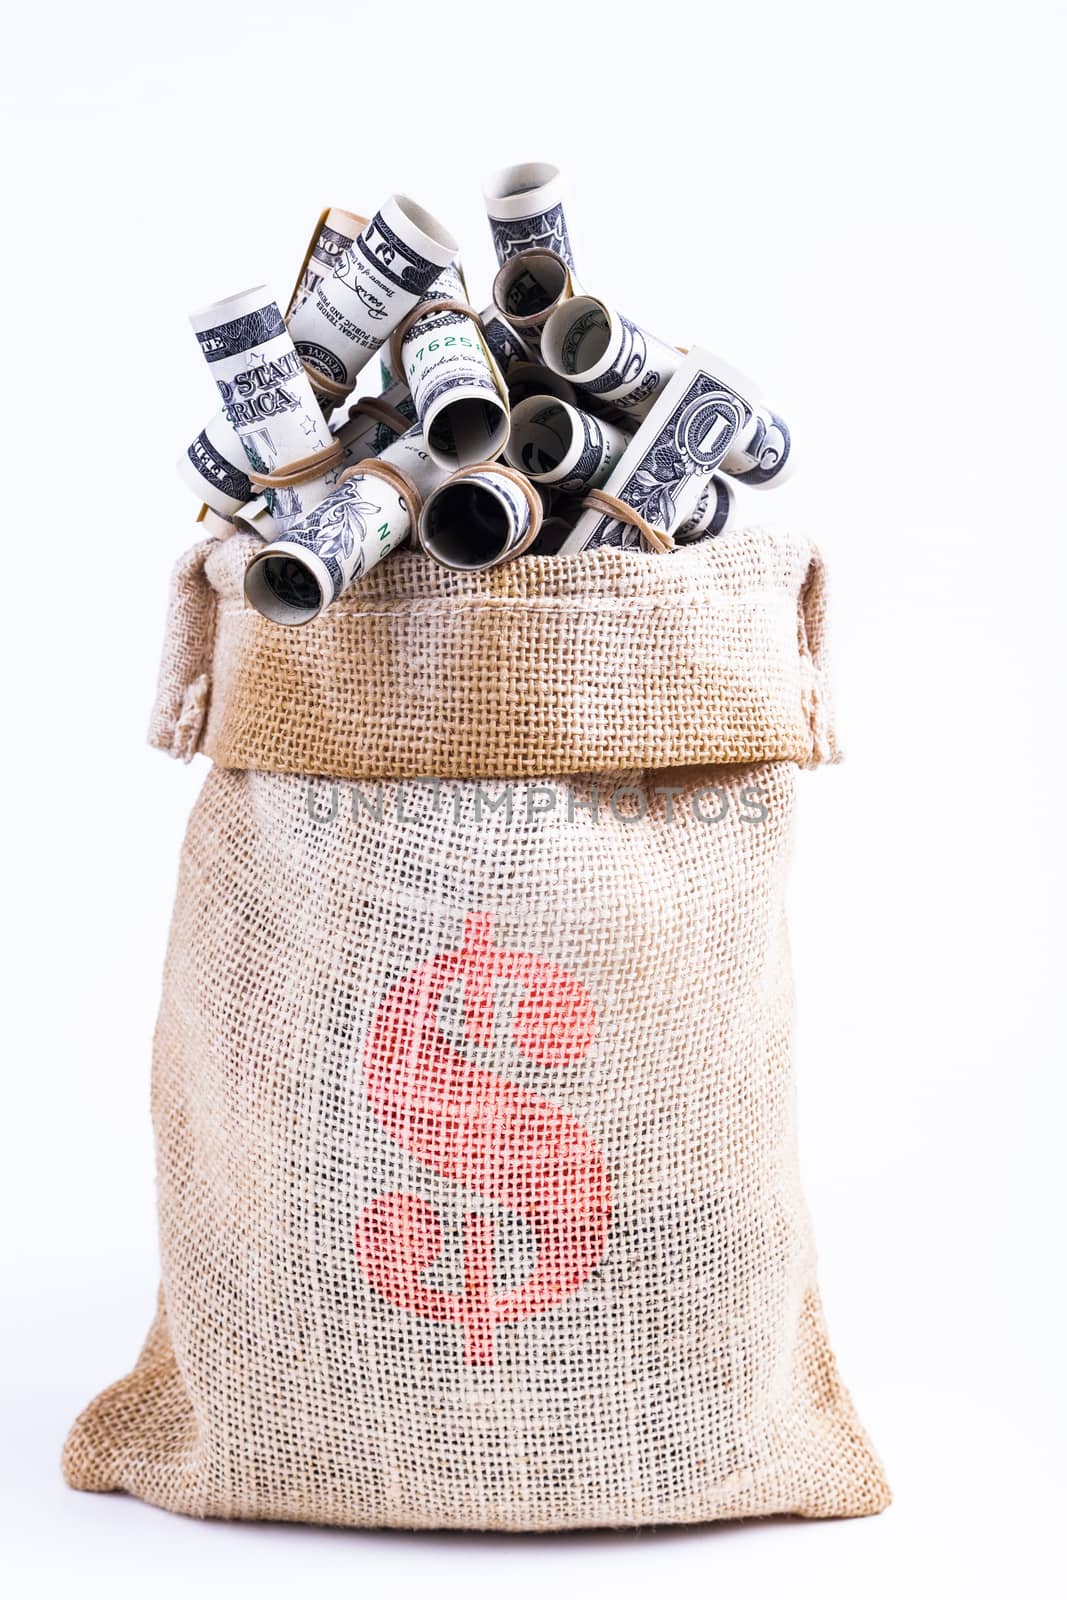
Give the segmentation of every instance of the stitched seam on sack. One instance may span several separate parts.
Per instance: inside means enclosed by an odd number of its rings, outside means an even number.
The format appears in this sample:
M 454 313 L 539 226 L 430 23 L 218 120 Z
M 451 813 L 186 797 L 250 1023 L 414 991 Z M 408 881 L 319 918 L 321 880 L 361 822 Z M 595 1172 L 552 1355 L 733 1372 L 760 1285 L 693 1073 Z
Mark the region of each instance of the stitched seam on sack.
M 787 605 L 792 616 L 795 605 L 794 596 L 786 592 L 771 597 L 763 590 L 739 595 L 717 595 L 706 599 L 681 596 L 639 598 L 622 604 L 612 596 L 597 600 L 578 597 L 548 600 L 499 597 L 437 601 L 400 601 L 383 610 L 353 605 L 332 607 L 328 614 L 333 617 L 370 618 L 404 621 L 412 618 L 481 611 L 543 612 L 580 611 L 583 615 L 601 611 L 618 618 L 658 611 L 686 612 L 762 608 Z M 221 601 L 219 609 L 224 616 L 256 615 L 253 608 L 238 602 Z

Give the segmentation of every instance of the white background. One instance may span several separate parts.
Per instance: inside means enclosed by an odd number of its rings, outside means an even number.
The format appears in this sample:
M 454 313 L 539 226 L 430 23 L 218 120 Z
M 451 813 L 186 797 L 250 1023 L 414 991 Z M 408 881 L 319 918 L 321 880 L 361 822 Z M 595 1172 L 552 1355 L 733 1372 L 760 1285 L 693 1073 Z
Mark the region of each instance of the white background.
M 20 1594 L 350 1593 L 533 1594 L 606 1588 L 772 1597 L 994 1596 L 1045 1592 L 1044 1563 L 1062 1565 L 1061 1250 L 1062 1038 L 1064 479 L 1063 28 L 1052 3 L 952 3 L 560 6 L 282 3 L 80 4 L 23 5 L 6 24 L 2 616 L 5 876 L 4 1353 L 4 1554 Z M 887 1464 L 897 1503 L 873 1520 L 534 1539 L 414 1536 L 192 1523 L 117 1497 L 77 1496 L 58 1477 L 61 1439 L 78 1408 L 131 1365 L 149 1320 L 157 1276 L 147 1062 L 180 838 L 206 763 L 182 769 L 144 746 L 169 568 L 197 530 L 172 462 L 216 404 L 185 313 L 265 277 L 285 295 L 314 217 L 329 202 L 368 213 L 393 188 L 411 192 L 459 234 L 475 299 L 487 300 L 492 258 L 479 187 L 487 170 L 523 158 L 556 160 L 566 171 L 573 242 L 586 284 L 671 341 L 704 344 L 758 377 L 793 425 L 803 472 L 750 509 L 814 531 L 835 575 L 837 688 L 849 762 L 805 779 L 791 904 L 802 1024 L 798 1044 L 802 1153 L 832 1334 L 846 1381 Z

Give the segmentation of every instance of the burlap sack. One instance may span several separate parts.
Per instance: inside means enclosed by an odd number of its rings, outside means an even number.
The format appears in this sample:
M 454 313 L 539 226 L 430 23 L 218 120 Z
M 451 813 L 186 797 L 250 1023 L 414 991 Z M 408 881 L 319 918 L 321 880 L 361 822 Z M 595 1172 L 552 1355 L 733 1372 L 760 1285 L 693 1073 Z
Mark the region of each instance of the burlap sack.
M 753 530 L 670 558 L 606 552 L 457 577 L 413 556 L 395 557 L 310 628 L 279 630 L 242 606 L 240 580 L 251 541 L 206 542 L 177 572 L 152 741 L 186 758 L 199 746 L 214 758 L 185 842 L 155 1047 L 153 1109 L 158 1149 L 162 1284 L 158 1315 L 135 1370 L 92 1403 L 73 1427 L 63 1465 L 74 1487 L 126 1491 L 185 1514 L 372 1525 L 546 1530 L 600 1524 L 668 1523 L 785 1512 L 817 1517 L 874 1513 L 889 1501 L 884 1477 L 838 1377 L 819 1307 L 811 1232 L 798 1181 L 790 1052 L 793 1006 L 783 905 L 796 767 L 835 756 L 822 670 L 822 565 L 807 543 Z

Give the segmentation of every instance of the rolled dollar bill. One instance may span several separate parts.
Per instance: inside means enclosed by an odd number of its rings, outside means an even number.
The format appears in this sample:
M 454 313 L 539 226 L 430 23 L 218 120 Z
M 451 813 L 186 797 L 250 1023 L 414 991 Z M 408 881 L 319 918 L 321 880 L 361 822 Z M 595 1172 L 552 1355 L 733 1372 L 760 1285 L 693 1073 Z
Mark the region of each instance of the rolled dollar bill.
M 493 459 L 502 452 L 509 434 L 509 406 L 505 385 L 465 297 L 464 287 L 454 266 L 445 269 L 407 315 L 393 336 L 390 366 L 409 386 L 430 455 L 448 469 Z
M 258 550 L 245 572 L 244 591 L 249 604 L 270 620 L 286 626 L 299 626 L 311 621 L 376 564 L 408 541 L 424 498 L 446 475 L 426 450 L 421 428 L 417 424 L 374 459 L 362 462 L 306 518 L 289 526 L 283 537 Z
M 340 454 L 278 309 L 268 290 L 260 285 L 194 313 L 190 320 L 221 396 L 226 419 L 235 430 L 255 475 L 285 474 L 287 480 L 267 489 L 270 514 L 281 528 L 307 512 L 328 490 L 324 475 Z
M 381 354 L 380 361 L 381 384 L 383 390 L 389 387 L 394 381 L 394 376 L 390 364 L 393 352 L 391 348 Z M 457 255 L 451 266 L 458 275 L 462 287 L 464 300 L 469 299 L 466 285 L 466 281 L 460 257 Z
M 319 221 L 286 313 L 287 321 L 316 290 L 321 281 L 331 274 L 340 259 L 367 225 L 368 219 L 339 208 L 330 208 Z
M 511 368 L 521 364 L 527 365 L 532 362 L 533 354 L 521 337 L 494 304 L 481 313 L 482 332 L 488 349 L 505 381 L 510 383 Z
M 485 181 L 483 189 L 497 260 L 502 264 L 515 255 L 534 248 L 554 251 L 573 270 L 574 262 L 563 207 L 563 187 L 559 169 L 551 164 L 534 162 L 515 165 L 498 171 Z
M 222 539 L 230 536 L 235 530 L 235 524 L 231 521 L 216 514 L 206 504 L 201 506 L 201 511 L 197 519 L 205 534 Z
M 265 543 L 279 536 L 282 530 L 275 521 L 271 513 L 270 505 L 265 495 L 258 495 L 234 513 L 231 519 L 234 527 L 242 532 L 253 534 Z
M 335 430 L 335 435 L 342 447 L 342 466 L 346 468 L 364 457 L 378 455 L 414 426 L 418 419 L 411 393 L 402 382 L 391 383 L 379 396 L 362 396 L 349 407 L 345 419 Z
M 510 257 L 498 270 L 493 284 L 493 303 L 527 342 L 533 345 L 539 344 L 543 326 L 554 310 L 577 293 L 571 271 L 563 258 L 550 250 L 532 249 Z
M 618 409 L 637 416 L 646 416 L 658 395 L 683 362 L 682 352 L 652 336 L 596 298 L 582 295 L 566 300 L 553 311 L 542 329 L 541 356 L 546 365 L 578 386 Z
M 229 518 L 256 495 L 256 490 L 247 475 L 249 462 L 236 431 L 225 411 L 220 410 L 197 436 L 177 463 L 179 475 L 188 486 L 213 512 L 224 518 Z
M 536 487 L 521 474 L 497 462 L 468 467 L 452 474 L 426 498 L 418 522 L 418 540 L 421 548 L 442 566 L 459 571 L 484 571 L 523 553 L 535 540 L 541 525 L 545 505 Z
M 228 519 L 256 497 L 255 487 L 247 477 L 247 459 L 239 438 L 224 412 L 220 411 L 198 435 L 178 463 L 179 474 L 193 491 L 218 515 Z M 331 208 L 318 219 L 289 304 L 287 319 L 308 296 L 366 224 L 366 219 L 339 208 Z M 259 515 L 270 515 L 260 508 Z
M 583 514 L 560 551 L 567 554 L 604 545 L 633 548 L 643 541 L 658 549 L 670 548 L 677 529 L 686 530 L 710 503 L 709 478 L 719 468 L 752 411 L 741 386 L 745 381 L 708 352 L 690 350 L 616 463 L 604 485 L 589 492 L 593 503 Z
M 735 505 L 734 493 L 727 479 L 715 472 L 706 478 L 700 499 L 694 512 L 684 523 L 678 524 L 671 531 L 676 545 L 688 545 L 717 536 L 727 530 L 733 516 Z
M 377 456 L 407 431 L 416 420 L 413 403 L 405 384 L 393 384 L 378 397 L 363 397 L 351 406 L 344 420 L 333 428 L 333 437 L 340 449 L 340 455 L 328 468 L 323 481 L 323 498 L 327 497 L 347 469 L 365 458 Z M 266 495 L 260 495 L 232 513 L 231 520 L 236 527 L 268 541 L 277 537 L 282 530 L 271 513 L 271 505 Z
M 458 252 L 458 243 L 436 219 L 405 195 L 391 196 L 347 251 L 341 255 L 330 277 L 324 278 L 289 320 L 295 348 L 326 401 L 335 402 L 351 392 L 359 373 Z
M 532 395 L 513 409 L 511 433 L 504 458 L 536 483 L 544 483 L 565 494 L 575 494 L 604 483 L 614 463 L 627 447 L 630 436 L 610 423 L 595 418 L 563 400 Z
M 784 482 L 792 473 L 791 435 L 786 423 L 773 412 L 758 406 L 751 413 L 740 436 L 723 461 L 723 471 L 750 487 L 761 488 L 776 486 Z

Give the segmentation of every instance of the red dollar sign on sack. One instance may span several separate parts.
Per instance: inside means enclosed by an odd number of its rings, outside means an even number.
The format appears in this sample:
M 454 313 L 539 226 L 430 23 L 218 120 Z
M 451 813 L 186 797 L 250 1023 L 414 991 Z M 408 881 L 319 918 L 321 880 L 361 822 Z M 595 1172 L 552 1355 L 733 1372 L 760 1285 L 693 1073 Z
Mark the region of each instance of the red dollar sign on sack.
M 520 1286 L 498 1295 L 494 1288 L 494 1225 L 491 1218 L 469 1210 L 464 1217 L 464 1292 L 448 1292 L 423 1285 L 420 1275 L 439 1258 L 445 1240 L 441 1218 L 432 1204 L 417 1196 L 398 1192 L 378 1196 L 365 1208 L 356 1226 L 357 1261 L 373 1286 L 392 1303 L 419 1316 L 463 1326 L 467 1363 L 492 1364 L 495 1328 L 554 1307 L 584 1282 L 604 1252 L 610 1219 L 610 1187 L 603 1156 L 585 1129 L 559 1106 L 469 1061 L 440 1034 L 437 1011 L 449 985 L 462 981 L 465 1041 L 488 1048 L 494 1043 L 494 980 L 516 980 L 526 990 L 514 1009 L 512 1036 L 518 1052 L 536 1064 L 550 1069 L 582 1060 L 595 1036 L 596 1013 L 587 991 L 569 972 L 533 954 L 497 948 L 492 942 L 490 914 L 468 915 L 462 945 L 419 966 L 389 990 L 375 1014 L 363 1063 L 371 1105 L 390 1137 L 427 1166 L 510 1209 L 532 1227 L 537 1251 L 535 1269 Z

